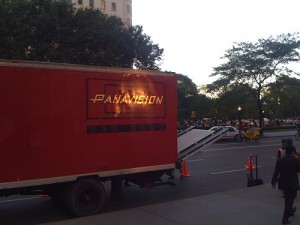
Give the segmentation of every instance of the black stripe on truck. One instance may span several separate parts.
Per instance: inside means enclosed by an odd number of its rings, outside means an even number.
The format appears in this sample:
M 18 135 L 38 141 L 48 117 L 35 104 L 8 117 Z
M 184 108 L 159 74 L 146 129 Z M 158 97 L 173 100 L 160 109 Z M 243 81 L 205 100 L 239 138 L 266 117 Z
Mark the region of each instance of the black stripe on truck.
M 166 124 L 131 124 L 127 125 L 101 125 L 91 126 L 87 126 L 87 132 L 88 134 L 101 133 L 105 133 L 124 132 L 132 132 L 151 131 L 155 131 L 166 130 Z

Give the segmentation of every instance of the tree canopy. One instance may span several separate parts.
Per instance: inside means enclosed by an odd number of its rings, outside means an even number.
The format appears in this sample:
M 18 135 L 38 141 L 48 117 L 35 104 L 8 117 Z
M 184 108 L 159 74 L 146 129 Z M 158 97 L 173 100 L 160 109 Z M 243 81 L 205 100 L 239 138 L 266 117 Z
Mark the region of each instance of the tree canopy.
M 189 77 L 181 74 L 177 74 L 177 85 L 178 89 L 177 93 L 178 97 L 178 118 L 184 118 L 182 119 L 190 118 L 191 116 L 192 111 L 195 110 L 194 106 L 195 100 L 198 94 L 197 92 L 197 88 L 196 86 Z
M 270 37 L 266 39 L 259 39 L 257 43 L 246 42 L 236 43 L 231 49 L 227 50 L 223 58 L 226 61 L 221 65 L 214 68 L 214 73 L 210 76 L 219 76 L 218 80 L 209 85 L 210 91 L 216 91 L 221 94 L 238 86 L 242 86 L 250 92 L 255 100 L 259 114 L 260 120 L 260 126 L 262 126 L 263 108 L 263 104 L 264 99 L 263 90 L 272 84 L 276 79 L 278 77 L 282 75 L 292 75 L 293 71 L 287 68 L 288 63 L 293 62 L 299 62 L 300 58 L 298 50 L 300 46 L 299 36 L 298 33 L 290 34 L 282 34 L 276 37 Z
M 29 1 L 17 0 L 13 1 L 7 0 L 0 0 L 0 58 L 5 59 L 13 59 L 57 62 L 106 66 L 111 66 L 144 69 L 159 69 L 160 61 L 162 60 L 163 50 L 158 45 L 153 43 L 150 37 L 144 33 L 142 26 L 135 26 L 127 28 L 119 18 L 105 15 L 99 10 L 84 8 L 75 8 L 69 1 L 49 0 L 27 0 Z
M 178 112 L 178 118 L 179 120 L 186 119 L 190 119 L 195 120 L 199 118 L 204 117 L 209 114 L 210 106 L 212 106 L 212 100 L 206 96 L 202 94 L 200 94 L 195 83 L 191 80 L 188 76 L 180 74 L 177 74 L 177 85 Z M 195 114 L 192 115 L 193 111 Z M 195 118 L 192 117 L 195 116 Z
M 292 77 L 285 76 L 281 76 L 265 90 L 264 95 L 265 109 L 265 114 L 270 118 L 296 118 L 300 116 L 300 106 L 298 103 L 300 102 L 300 98 L 299 94 L 300 90 L 300 80 Z

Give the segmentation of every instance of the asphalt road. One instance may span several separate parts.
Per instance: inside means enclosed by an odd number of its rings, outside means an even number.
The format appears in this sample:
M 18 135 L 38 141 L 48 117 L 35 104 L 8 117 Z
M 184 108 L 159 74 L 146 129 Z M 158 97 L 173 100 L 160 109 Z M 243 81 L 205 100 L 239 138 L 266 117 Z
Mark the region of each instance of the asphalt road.
M 113 211 L 163 202 L 220 192 L 246 187 L 247 183 L 247 173 L 250 173 L 245 167 L 248 161 L 249 155 L 257 155 L 258 159 L 258 176 L 266 183 L 270 182 L 276 160 L 277 150 L 279 149 L 282 137 L 263 138 L 260 143 L 248 142 L 239 143 L 229 142 L 220 142 L 208 146 L 187 160 L 187 165 L 190 176 L 181 179 L 177 170 L 174 182 L 177 186 L 161 186 L 151 189 L 142 189 L 134 185 L 128 187 L 124 187 L 124 198 L 123 202 L 116 202 L 108 201 L 105 212 L 109 211 Z M 48 197 L 24 196 L 13 196 L 5 198 L 0 198 L 0 225 L 30 225 L 65 220 L 70 218 L 64 211 L 64 210 Z M 296 148 L 300 150 L 300 142 L 294 142 Z

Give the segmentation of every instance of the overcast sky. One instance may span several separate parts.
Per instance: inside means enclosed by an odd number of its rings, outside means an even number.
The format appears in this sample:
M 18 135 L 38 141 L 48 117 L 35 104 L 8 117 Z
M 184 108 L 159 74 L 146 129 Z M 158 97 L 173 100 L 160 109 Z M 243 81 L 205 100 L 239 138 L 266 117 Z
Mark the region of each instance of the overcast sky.
M 231 48 L 234 42 L 248 41 L 255 42 L 260 38 L 266 38 L 284 33 L 300 32 L 300 0 L 132 0 L 133 15 L 133 25 L 142 25 L 145 33 L 150 36 L 152 41 L 164 49 L 164 60 L 161 68 L 188 76 L 198 85 L 211 83 L 215 79 L 208 76 L 213 72 L 212 68 L 220 65 L 220 59 L 224 54 L 226 50 Z

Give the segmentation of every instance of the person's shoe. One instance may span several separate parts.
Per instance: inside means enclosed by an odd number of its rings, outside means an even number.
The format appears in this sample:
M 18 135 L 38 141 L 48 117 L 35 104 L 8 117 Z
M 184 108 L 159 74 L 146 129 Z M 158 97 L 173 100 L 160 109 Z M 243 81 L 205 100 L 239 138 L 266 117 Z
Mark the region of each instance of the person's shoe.
M 283 219 L 282 222 L 282 224 L 290 224 L 292 222 L 288 221 L 288 219 Z
M 297 209 L 298 208 L 294 207 L 292 212 L 291 215 L 292 216 L 294 216 L 295 213 Z

